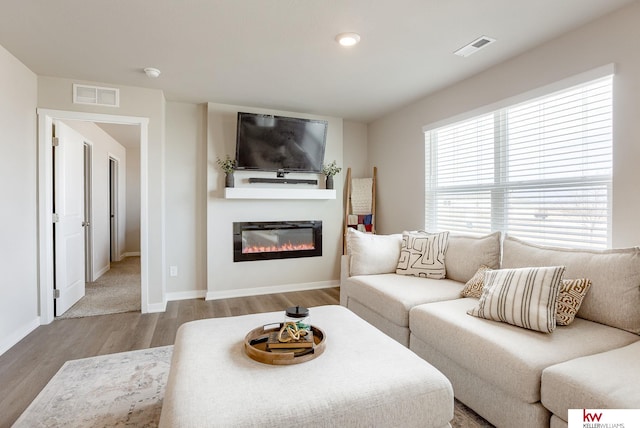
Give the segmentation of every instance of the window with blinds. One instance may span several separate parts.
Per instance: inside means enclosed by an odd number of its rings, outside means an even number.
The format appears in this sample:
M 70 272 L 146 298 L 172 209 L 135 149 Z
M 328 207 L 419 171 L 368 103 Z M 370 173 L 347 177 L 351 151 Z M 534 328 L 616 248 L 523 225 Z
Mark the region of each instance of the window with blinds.
M 610 243 L 612 163 L 612 75 L 558 92 L 425 132 L 426 156 L 426 225 L 427 229 L 480 234 L 499 230 L 527 240 L 544 244 L 590 248 L 606 248 Z

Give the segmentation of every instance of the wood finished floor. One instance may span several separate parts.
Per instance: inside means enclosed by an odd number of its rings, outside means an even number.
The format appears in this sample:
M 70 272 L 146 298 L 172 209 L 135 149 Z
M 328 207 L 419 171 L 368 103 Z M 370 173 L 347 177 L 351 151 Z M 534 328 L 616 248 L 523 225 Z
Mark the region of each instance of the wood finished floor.
M 0 357 L 0 427 L 9 428 L 66 361 L 94 356 L 174 344 L 177 328 L 183 323 L 199 319 L 224 317 L 283 310 L 287 307 L 298 305 L 309 307 L 339 303 L 339 288 L 326 289 L 209 301 L 198 299 L 169 302 L 166 312 L 149 314 L 125 313 L 82 318 L 57 320 L 50 324 L 38 328 Z

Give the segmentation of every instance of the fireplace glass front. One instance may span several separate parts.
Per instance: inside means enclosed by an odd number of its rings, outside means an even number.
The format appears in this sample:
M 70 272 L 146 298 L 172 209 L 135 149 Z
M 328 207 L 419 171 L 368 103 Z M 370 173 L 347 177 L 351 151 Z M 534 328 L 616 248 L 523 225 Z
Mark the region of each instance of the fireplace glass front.
M 322 221 L 283 221 L 281 222 L 234 222 L 234 262 L 275 259 L 322 256 Z

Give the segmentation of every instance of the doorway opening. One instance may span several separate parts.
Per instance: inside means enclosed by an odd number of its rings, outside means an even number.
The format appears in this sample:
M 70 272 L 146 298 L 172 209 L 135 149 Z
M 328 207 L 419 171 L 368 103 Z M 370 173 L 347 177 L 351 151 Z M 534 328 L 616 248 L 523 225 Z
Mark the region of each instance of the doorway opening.
M 138 235 L 129 240 L 135 258 L 124 266 L 121 262 L 126 256 L 127 233 L 123 230 L 128 222 L 140 225 L 139 209 L 127 210 L 125 195 L 128 189 L 130 193 L 139 194 L 138 182 L 141 168 L 133 162 L 128 171 L 124 173 L 128 152 L 135 161 L 139 156 L 139 126 L 119 125 L 105 129 L 93 122 L 72 120 L 55 120 L 53 126 L 55 136 L 53 151 L 54 178 L 53 182 L 54 208 L 57 218 L 54 228 L 55 316 L 65 318 L 80 317 L 141 310 L 139 243 Z M 127 190 L 127 175 L 131 175 L 131 184 Z
M 139 170 L 139 191 L 133 198 L 137 200 L 139 221 L 136 231 L 139 250 L 130 255 L 138 257 L 140 269 L 139 298 L 140 308 L 143 313 L 148 312 L 148 256 L 146 251 L 148 240 L 148 210 L 147 206 L 148 176 L 147 160 L 148 144 L 148 118 L 38 109 L 39 133 L 38 139 L 39 189 L 39 253 L 40 306 L 41 324 L 51 323 L 55 316 L 54 292 L 56 268 L 54 254 L 54 229 L 53 222 L 55 215 L 53 203 L 53 151 L 49 150 L 53 137 L 53 124 L 55 120 L 91 122 L 97 125 L 134 125 L 135 130 L 139 146 L 138 153 L 134 158 Z M 86 220 L 83 226 L 82 241 L 94 253 L 81 255 L 81 263 L 83 267 L 91 262 L 89 272 L 93 270 L 99 273 L 100 267 L 96 266 L 96 241 L 99 237 L 94 223 L 97 215 L 95 200 L 96 195 L 95 191 L 82 203 L 81 212 Z M 87 188 L 95 187 L 96 173 L 95 164 L 87 161 L 96 157 L 96 152 L 90 144 L 82 148 L 83 170 L 88 170 L 86 176 Z M 108 244 L 103 254 L 110 260 L 111 250 Z M 109 204 L 105 199 L 105 217 L 109 216 L 107 209 Z M 110 242 L 109 230 L 107 226 L 106 231 L 107 242 Z M 82 273 L 82 284 L 89 276 Z M 123 197 L 123 187 L 119 186 L 121 197 Z M 117 242 L 125 242 L 117 235 Z M 103 196 L 107 195 L 109 190 L 105 189 Z M 125 250 L 120 248 L 121 255 Z

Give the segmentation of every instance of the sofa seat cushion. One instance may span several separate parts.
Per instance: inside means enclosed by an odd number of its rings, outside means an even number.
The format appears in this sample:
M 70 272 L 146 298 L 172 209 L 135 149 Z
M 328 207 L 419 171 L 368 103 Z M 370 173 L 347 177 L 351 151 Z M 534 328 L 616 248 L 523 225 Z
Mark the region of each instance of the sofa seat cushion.
M 631 333 L 582 319 L 576 319 L 570 326 L 558 327 L 552 334 L 546 334 L 495 321 L 470 316 L 466 312 L 477 304 L 477 298 L 465 298 L 456 300 L 432 303 L 414 307 L 410 312 L 410 330 L 414 335 L 453 360 L 457 364 L 476 374 L 481 378 L 526 402 L 533 403 L 540 400 L 540 385 L 542 372 L 546 367 L 575 358 L 627 345 L 638 340 L 638 336 Z
M 636 409 L 640 407 L 640 340 L 630 345 L 601 353 L 580 358 L 554 365 L 545 369 L 542 375 L 541 394 L 542 404 L 548 409 L 566 422 L 568 409 L 590 408 L 594 409 L 615 408 L 627 408 Z
M 398 326 L 409 327 L 409 311 L 412 307 L 425 303 L 459 298 L 463 286 L 460 282 L 444 279 L 440 280 L 393 274 L 383 274 L 379 275 L 372 275 L 354 276 L 349 278 L 340 285 L 346 288 L 346 293 L 352 298 L 381 315 Z

